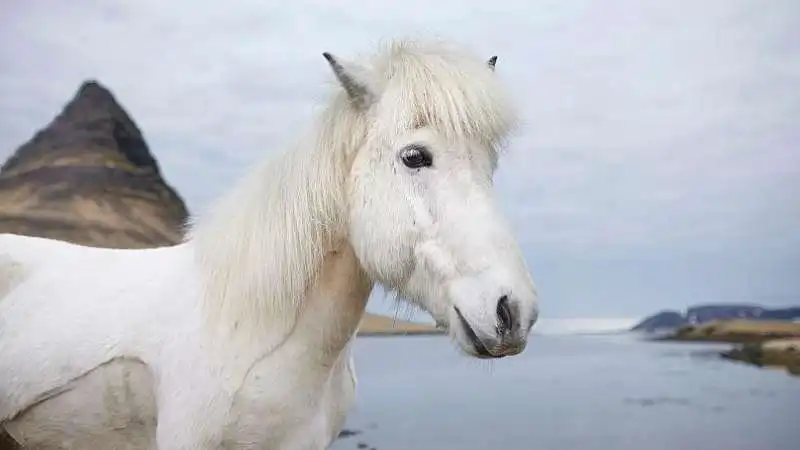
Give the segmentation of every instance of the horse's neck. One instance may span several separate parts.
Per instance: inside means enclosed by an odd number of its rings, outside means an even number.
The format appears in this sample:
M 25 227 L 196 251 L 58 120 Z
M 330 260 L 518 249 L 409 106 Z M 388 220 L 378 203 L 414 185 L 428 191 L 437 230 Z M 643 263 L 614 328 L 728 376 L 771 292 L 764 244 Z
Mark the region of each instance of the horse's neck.
M 191 234 L 204 287 L 203 307 L 208 323 L 234 339 L 242 340 L 243 346 L 273 351 L 292 339 L 325 336 L 317 345 L 331 349 L 345 345 L 361 318 L 370 287 L 368 281 L 345 239 L 347 211 L 345 184 L 359 136 L 363 135 L 363 120 L 340 107 L 333 107 L 324 114 L 317 131 L 293 150 L 251 172 L 211 209 L 208 216 L 198 221 Z
M 319 146 L 308 148 L 299 148 L 261 166 L 252 171 L 210 209 L 208 216 L 199 220 L 192 231 L 191 237 L 204 286 L 203 305 L 209 324 L 221 326 L 220 331 L 257 346 L 275 348 L 290 335 L 304 309 L 307 293 L 315 284 L 326 255 L 336 241 L 346 234 L 345 219 L 347 212 L 343 197 L 346 170 L 336 149 Z
M 312 357 L 317 363 L 332 364 L 338 359 L 341 352 L 353 337 L 364 314 L 367 300 L 372 288 L 372 283 L 358 261 L 350 244 L 343 242 L 325 256 L 316 284 L 308 290 L 303 313 L 291 338 L 292 344 L 300 346 L 305 354 Z

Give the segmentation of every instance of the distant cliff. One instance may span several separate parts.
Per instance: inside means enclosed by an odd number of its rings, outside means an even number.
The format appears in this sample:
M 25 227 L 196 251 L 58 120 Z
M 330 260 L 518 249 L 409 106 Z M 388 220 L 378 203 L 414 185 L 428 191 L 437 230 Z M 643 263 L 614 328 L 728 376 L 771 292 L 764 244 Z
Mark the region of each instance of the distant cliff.
M 718 304 L 716 305 L 702 305 L 689 308 L 683 313 L 676 311 L 663 311 L 644 319 L 633 327 L 632 331 L 656 332 L 660 331 L 673 330 L 685 325 L 698 324 L 719 320 L 740 319 L 763 320 L 781 320 L 785 321 L 800 320 L 800 307 L 781 308 L 771 309 L 756 305 L 742 304 Z
M 0 169 L 0 232 L 4 232 L 52 238 L 93 246 L 121 248 L 139 248 L 172 245 L 180 241 L 189 214 L 181 196 L 163 179 L 158 166 L 137 126 L 108 90 L 95 81 L 86 81 L 57 117 L 14 152 Z

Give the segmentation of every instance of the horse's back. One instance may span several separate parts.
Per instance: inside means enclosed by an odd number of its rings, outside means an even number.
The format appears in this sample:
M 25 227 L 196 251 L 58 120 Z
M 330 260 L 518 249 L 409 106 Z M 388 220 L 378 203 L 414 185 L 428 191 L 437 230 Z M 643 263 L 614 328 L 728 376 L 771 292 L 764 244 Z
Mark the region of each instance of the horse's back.
M 0 423 L 18 415 L 33 405 L 57 395 L 71 383 L 99 366 L 121 357 L 139 357 L 147 341 L 159 339 L 159 323 L 150 319 L 161 312 L 157 309 L 163 269 L 156 264 L 161 260 L 168 268 L 173 261 L 168 259 L 170 252 L 106 249 L 89 247 L 48 239 L 0 234 L 0 278 L 6 291 L 0 302 Z
M 2 233 L 0 237 L 0 301 L 25 280 L 49 265 L 58 264 L 62 261 L 67 260 L 74 265 L 83 254 L 101 252 L 105 249 L 93 248 L 67 242 L 46 238 Z
M 41 238 L 10 234 L 0 234 L 0 302 L 6 296 L 28 276 L 35 272 L 38 267 L 47 260 L 46 254 L 49 253 L 51 258 L 70 245 L 62 242 Z

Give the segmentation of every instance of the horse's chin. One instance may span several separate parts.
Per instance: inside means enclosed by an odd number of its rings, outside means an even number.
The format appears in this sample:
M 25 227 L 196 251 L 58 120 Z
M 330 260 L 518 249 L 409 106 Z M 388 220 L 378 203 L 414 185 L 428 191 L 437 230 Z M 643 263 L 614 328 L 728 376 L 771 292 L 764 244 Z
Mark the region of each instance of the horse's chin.
M 526 339 L 519 342 L 515 345 L 508 345 L 500 340 L 482 333 L 476 329 L 474 325 L 468 322 L 457 307 L 453 307 L 447 326 L 448 333 L 463 353 L 468 356 L 479 359 L 498 359 L 519 354 L 523 351 L 526 345 Z
M 457 345 L 460 351 L 465 355 L 472 358 L 487 360 L 498 359 L 505 356 L 493 356 L 489 354 L 479 352 L 475 347 L 468 343 L 464 343 L 457 340 Z
M 496 359 L 497 357 L 491 355 L 485 345 L 473 335 L 468 334 L 467 329 L 456 320 L 451 320 L 446 327 L 448 334 L 462 353 L 467 356 L 480 359 Z

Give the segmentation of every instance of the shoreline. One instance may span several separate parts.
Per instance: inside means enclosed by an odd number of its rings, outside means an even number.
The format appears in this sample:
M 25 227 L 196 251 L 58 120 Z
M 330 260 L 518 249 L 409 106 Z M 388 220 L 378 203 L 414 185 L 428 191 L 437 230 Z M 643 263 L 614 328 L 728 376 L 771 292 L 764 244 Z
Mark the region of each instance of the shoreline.
M 743 344 L 730 350 L 721 353 L 722 358 L 734 361 L 741 362 L 763 368 L 783 368 L 791 375 L 800 376 L 800 339 L 777 339 L 758 343 L 753 343 Z
M 760 367 L 783 368 L 789 375 L 800 376 L 800 322 L 745 320 L 729 320 L 713 321 L 702 324 L 684 326 L 667 335 L 652 338 L 653 341 L 672 342 L 713 342 L 734 344 L 733 348 L 720 352 L 721 358 Z
M 421 330 L 417 331 L 413 330 L 383 330 L 381 331 L 358 331 L 357 337 L 367 337 L 371 338 L 392 337 L 405 336 L 405 337 L 428 336 L 445 336 L 446 332 L 438 330 L 427 330 L 429 331 Z

